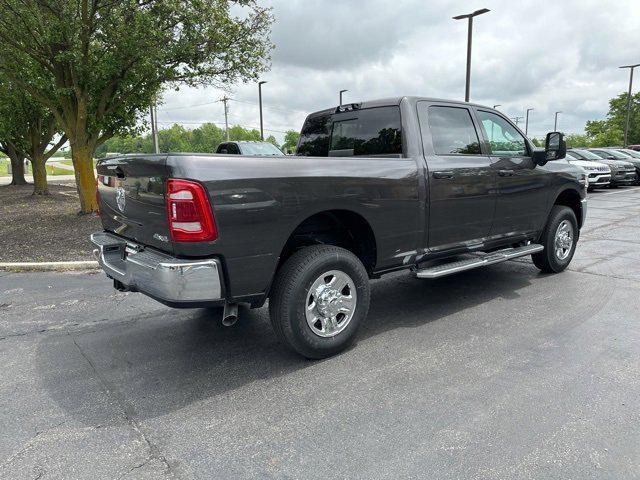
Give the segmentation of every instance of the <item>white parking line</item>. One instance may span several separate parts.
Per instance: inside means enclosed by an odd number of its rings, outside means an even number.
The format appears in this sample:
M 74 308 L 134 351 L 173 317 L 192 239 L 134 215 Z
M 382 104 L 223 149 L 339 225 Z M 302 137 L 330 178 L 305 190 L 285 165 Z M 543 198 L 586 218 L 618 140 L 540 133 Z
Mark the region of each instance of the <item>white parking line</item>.
M 612 192 L 603 193 L 596 195 L 599 196 L 605 196 L 617 194 L 627 193 L 632 192 L 638 190 L 640 190 L 640 187 L 635 187 L 633 188 L 629 188 Z

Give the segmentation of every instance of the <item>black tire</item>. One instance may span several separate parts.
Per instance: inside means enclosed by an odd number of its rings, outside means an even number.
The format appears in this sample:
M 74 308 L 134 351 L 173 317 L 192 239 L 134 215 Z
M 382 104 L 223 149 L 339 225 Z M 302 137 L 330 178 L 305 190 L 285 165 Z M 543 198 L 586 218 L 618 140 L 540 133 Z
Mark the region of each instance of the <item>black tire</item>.
M 579 230 L 575 214 L 572 209 L 566 206 L 558 205 L 554 205 L 549 216 L 546 226 L 540 238 L 540 243 L 544 246 L 544 250 L 538 253 L 532 254 L 532 259 L 535 266 L 545 273 L 558 273 L 567 268 L 571 261 L 575 252 L 576 245 L 579 238 Z M 560 258 L 556 251 L 556 234 L 560 225 L 564 221 L 568 221 L 572 228 L 572 241 L 569 254 L 564 258 Z
M 327 245 L 318 245 L 303 248 L 290 257 L 278 271 L 270 294 L 269 307 L 271 322 L 279 340 L 292 350 L 310 359 L 325 358 L 336 354 L 347 348 L 354 340 L 359 327 L 366 317 L 368 312 L 370 299 L 370 288 L 368 275 L 364 266 L 354 254 L 343 248 Z M 323 274 L 331 271 L 345 273 L 355 286 L 356 296 L 353 314 L 340 332 L 330 337 L 318 336 L 307 322 L 306 312 L 311 288 L 316 281 L 321 279 Z
M 587 186 L 587 191 L 589 192 L 593 192 L 595 188 L 596 187 L 590 186 L 588 188 Z

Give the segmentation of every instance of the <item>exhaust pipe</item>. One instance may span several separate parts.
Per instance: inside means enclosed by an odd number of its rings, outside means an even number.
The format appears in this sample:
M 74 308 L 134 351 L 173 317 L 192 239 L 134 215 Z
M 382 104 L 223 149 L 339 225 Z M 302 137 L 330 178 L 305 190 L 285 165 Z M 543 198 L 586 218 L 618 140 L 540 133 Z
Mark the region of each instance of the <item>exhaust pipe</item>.
M 225 302 L 223 316 L 222 321 L 222 325 L 229 327 L 233 325 L 237 322 L 238 318 L 238 303 L 229 303 Z

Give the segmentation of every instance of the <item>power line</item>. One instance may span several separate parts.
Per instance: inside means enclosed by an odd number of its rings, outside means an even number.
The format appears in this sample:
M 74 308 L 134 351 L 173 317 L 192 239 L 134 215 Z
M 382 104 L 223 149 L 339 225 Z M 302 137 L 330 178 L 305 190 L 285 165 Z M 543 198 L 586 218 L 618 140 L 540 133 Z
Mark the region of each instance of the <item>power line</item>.
M 165 125 L 179 124 L 190 125 L 202 125 L 208 123 L 218 125 L 225 125 L 224 121 L 219 122 L 213 121 L 205 120 L 197 122 L 192 121 L 188 122 L 184 121 L 157 121 L 157 123 Z M 238 124 L 234 125 L 252 129 L 259 130 L 259 127 L 255 126 L 248 125 L 242 124 Z M 265 128 L 264 130 L 272 132 L 281 133 L 287 133 L 287 131 L 278 130 Z

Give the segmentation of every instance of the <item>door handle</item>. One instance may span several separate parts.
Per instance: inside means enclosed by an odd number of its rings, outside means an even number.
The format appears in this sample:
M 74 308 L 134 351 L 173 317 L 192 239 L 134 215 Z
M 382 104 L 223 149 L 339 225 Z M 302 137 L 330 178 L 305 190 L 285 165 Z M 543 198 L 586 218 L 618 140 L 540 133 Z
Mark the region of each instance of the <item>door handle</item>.
M 499 170 L 499 176 L 506 177 L 513 176 L 515 172 L 513 171 L 515 170 Z
M 433 177 L 437 179 L 451 179 L 455 176 L 453 171 L 436 171 L 434 172 L 433 173 Z

